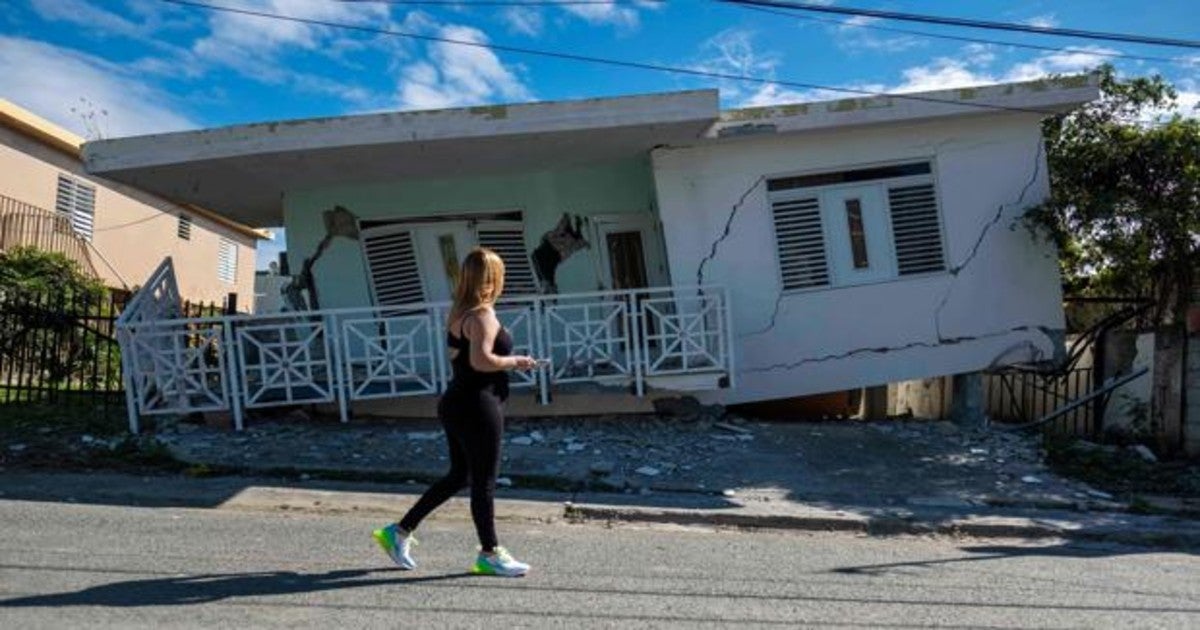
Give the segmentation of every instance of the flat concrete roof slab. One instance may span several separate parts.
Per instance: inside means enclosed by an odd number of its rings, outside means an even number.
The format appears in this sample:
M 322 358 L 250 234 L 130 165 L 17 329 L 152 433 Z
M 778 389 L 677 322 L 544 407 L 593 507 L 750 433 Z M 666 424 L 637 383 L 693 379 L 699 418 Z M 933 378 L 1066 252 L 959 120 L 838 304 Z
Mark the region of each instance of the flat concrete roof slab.
M 471 175 L 490 175 L 595 164 L 638 156 L 661 144 L 686 144 L 700 138 L 719 117 L 718 94 L 714 89 L 652 95 L 427 111 L 386 113 L 246 125 L 90 142 L 83 146 L 88 171 L 173 199 L 207 207 L 233 219 L 258 227 L 282 224 L 282 195 L 287 191 L 332 185 Z

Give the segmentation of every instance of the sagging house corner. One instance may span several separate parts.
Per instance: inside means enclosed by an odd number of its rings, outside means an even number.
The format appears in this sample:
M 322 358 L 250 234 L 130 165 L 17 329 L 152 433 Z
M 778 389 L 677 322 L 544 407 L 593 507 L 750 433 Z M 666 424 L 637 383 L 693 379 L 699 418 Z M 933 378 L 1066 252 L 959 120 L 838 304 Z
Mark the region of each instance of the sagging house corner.
M 432 400 L 447 382 L 442 322 L 459 260 L 476 243 L 498 250 L 510 270 L 501 317 L 517 338 L 518 350 L 551 359 L 549 368 L 516 378 L 532 394 L 514 396 L 515 414 L 612 412 L 648 409 L 655 394 L 684 391 L 725 404 L 760 401 L 982 370 L 991 366 L 1047 360 L 1061 353 L 1064 323 L 1055 251 L 1016 224 L 1025 210 L 1049 194 L 1039 121 L 1050 112 L 1067 111 L 1098 96 L 1088 76 L 919 94 L 917 99 L 881 97 L 720 111 L 715 90 L 266 123 L 92 142 L 84 147 L 89 171 L 214 210 L 250 226 L 284 226 L 290 258 L 299 278 L 287 312 L 186 320 L 174 313 L 170 261 L 165 262 L 121 320 L 133 429 L 139 415 L 213 410 L 232 411 L 239 428 L 246 409 L 305 403 L 336 405 L 344 420 L 351 411 L 432 416 Z

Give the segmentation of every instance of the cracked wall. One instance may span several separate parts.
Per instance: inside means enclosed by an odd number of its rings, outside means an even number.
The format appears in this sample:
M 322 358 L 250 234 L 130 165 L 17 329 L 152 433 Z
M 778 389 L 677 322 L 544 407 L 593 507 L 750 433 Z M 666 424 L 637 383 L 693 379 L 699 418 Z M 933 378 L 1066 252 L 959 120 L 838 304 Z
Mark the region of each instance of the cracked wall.
M 994 364 L 1052 357 L 1058 351 L 1063 323 L 1059 278 L 1053 250 L 1035 241 L 1017 221 L 1026 208 L 1044 197 L 1048 189 L 1037 122 L 1032 117 L 1006 114 L 962 120 L 748 140 L 727 144 L 655 151 L 655 177 L 673 277 L 728 285 L 733 301 L 739 388 L 724 395 L 729 403 L 821 392 L 979 370 Z M 868 164 L 933 158 L 947 250 L 947 273 L 869 285 L 784 294 L 780 288 L 773 230 L 764 181 L 771 176 L 842 169 Z
M 285 219 L 289 252 L 314 252 L 325 233 L 320 213 L 337 204 L 352 208 L 360 220 L 402 219 L 451 213 L 462 214 L 519 210 L 524 214 L 526 251 L 536 249 L 542 235 L 556 226 L 565 212 L 577 215 L 646 213 L 652 205 L 654 195 L 648 162 L 644 158 L 584 167 L 481 177 L 462 177 L 437 180 L 399 181 L 373 185 L 355 184 L 289 192 L 285 200 Z M 372 301 L 360 242 L 337 238 L 331 242 L 314 271 L 322 306 L 332 308 L 364 306 Z M 557 268 L 557 286 L 561 292 L 596 291 L 598 267 L 591 256 L 582 254 L 568 258 Z

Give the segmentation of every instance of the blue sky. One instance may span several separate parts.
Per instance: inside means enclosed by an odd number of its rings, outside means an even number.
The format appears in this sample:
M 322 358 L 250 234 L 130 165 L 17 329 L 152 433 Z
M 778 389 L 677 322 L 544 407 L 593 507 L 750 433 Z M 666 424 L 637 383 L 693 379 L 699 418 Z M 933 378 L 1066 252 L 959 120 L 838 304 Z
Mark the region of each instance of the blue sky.
M 580 63 L 182 7 L 157 0 L 18 0 L 0 15 L 0 96 L 88 137 L 110 137 L 258 121 L 505 102 L 582 98 L 718 86 L 726 108 L 837 97 L 817 90 L 690 77 Z M 212 4 L 421 34 L 833 86 L 885 91 L 913 91 L 1036 78 L 1045 74 L 1083 71 L 1104 59 L 1093 52 L 1157 57 L 1162 60 L 1113 59 L 1124 74 L 1161 73 L 1177 84 L 1187 108 L 1200 102 L 1200 51 L 825 16 L 816 22 L 700 0 L 556 6 L 416 6 L 396 3 L 319 0 L 199 0 Z M 836 0 L 844 5 L 1200 40 L 1200 14 L 1194 0 L 977 0 L 970 2 L 943 0 Z M 874 28 L 883 27 L 1076 49 L 1065 52 L 942 40 Z M 274 246 L 261 247 L 260 261 L 273 255 Z

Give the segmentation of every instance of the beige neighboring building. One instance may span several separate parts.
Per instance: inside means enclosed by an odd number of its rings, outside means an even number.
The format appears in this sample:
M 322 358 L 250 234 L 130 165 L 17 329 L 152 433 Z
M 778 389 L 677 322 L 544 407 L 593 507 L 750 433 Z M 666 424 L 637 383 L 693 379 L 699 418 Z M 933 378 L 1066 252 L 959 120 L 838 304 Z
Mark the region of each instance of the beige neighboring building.
M 130 289 L 143 283 L 166 256 L 172 256 L 182 297 L 189 301 L 220 302 L 230 293 L 238 293 L 238 310 L 250 310 L 254 301 L 255 256 L 257 242 L 270 234 L 252 229 L 194 206 L 181 205 L 130 186 L 84 172 L 80 149 L 84 139 L 0 98 L 0 249 L 28 244 L 64 252 L 91 270 L 110 287 Z

